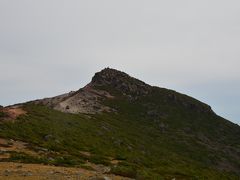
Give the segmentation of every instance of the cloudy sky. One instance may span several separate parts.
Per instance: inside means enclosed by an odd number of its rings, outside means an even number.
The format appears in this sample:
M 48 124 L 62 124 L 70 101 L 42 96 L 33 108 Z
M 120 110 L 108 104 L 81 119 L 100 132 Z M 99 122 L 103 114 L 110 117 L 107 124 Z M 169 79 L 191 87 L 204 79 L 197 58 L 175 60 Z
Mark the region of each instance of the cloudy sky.
M 78 89 L 88 83 L 95 72 L 109 66 L 126 72 L 152 85 L 173 89 L 192 96 L 211 105 L 216 113 L 240 125 L 240 74 L 239 70 L 240 64 L 240 0 L 97 0 L 0 0 L 0 104 L 7 105 L 43 97 L 47 97 Z

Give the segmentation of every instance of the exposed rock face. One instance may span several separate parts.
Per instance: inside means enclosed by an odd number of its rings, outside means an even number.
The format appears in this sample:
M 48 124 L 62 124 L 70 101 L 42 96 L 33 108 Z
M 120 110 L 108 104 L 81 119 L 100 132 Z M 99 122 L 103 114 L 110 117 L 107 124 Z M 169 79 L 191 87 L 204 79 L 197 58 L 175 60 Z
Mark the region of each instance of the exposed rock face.
M 100 90 L 94 90 L 91 86 L 87 86 L 83 88 L 75 92 L 71 92 L 67 94 L 62 95 L 51 98 L 42 99 L 42 100 L 35 101 L 36 104 L 41 104 L 46 105 L 56 110 L 57 110 L 68 113 L 72 113 L 76 114 L 78 113 L 91 114 L 114 111 L 114 110 L 100 103 L 105 99 L 108 98 L 115 98 L 108 93 L 108 92 Z
M 86 87 L 82 89 L 81 89 L 75 93 L 75 94 L 70 97 L 69 97 L 63 101 L 62 101 L 55 106 L 55 109 L 58 110 L 65 112 L 74 113 L 80 113 L 93 114 L 103 112 L 108 112 L 113 111 L 112 109 L 102 104 L 101 103 L 102 100 L 108 98 L 113 98 L 113 96 L 112 96 L 108 93 L 106 91 L 96 90 L 90 87 Z
M 95 74 L 95 75 L 92 79 L 91 85 L 94 86 L 105 86 L 107 85 L 112 87 L 118 90 L 124 94 L 129 95 L 145 95 L 150 93 L 151 91 L 151 86 L 139 80 L 132 77 L 125 73 L 114 69 L 106 68 L 105 69 Z
M 46 98 L 34 101 L 34 103 L 38 104 L 47 105 L 49 107 L 53 108 L 59 104 L 61 102 L 67 99 L 73 95 L 76 92 L 72 91 L 71 92 L 57 96 L 49 98 Z

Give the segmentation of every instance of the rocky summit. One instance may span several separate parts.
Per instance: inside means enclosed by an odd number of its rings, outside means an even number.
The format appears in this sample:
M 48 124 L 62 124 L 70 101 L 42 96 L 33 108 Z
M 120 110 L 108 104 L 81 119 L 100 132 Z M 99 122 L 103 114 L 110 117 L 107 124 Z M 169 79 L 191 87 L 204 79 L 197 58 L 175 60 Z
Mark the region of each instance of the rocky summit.
M 151 92 L 151 86 L 139 80 L 132 77 L 125 73 L 114 69 L 106 68 L 105 69 L 95 74 L 96 75 L 92 78 L 92 82 L 90 84 L 93 86 L 109 86 L 116 89 L 117 90 L 125 95 L 131 95 L 135 96 L 146 95 Z
M 240 179 L 240 127 L 233 123 L 217 115 L 210 106 L 196 99 L 169 89 L 151 86 L 123 72 L 110 68 L 106 68 L 94 75 L 91 82 L 81 89 L 50 98 L 46 98 L 6 107 L 0 107 L 0 145 L 1 151 L 0 158 L 2 162 L 43 164 L 54 166 L 65 166 L 76 168 L 71 172 L 80 170 L 82 179 L 144 179 L 217 179 Z M 7 172 L 8 177 L 12 174 Z M 6 163 L 4 166 L 10 167 Z

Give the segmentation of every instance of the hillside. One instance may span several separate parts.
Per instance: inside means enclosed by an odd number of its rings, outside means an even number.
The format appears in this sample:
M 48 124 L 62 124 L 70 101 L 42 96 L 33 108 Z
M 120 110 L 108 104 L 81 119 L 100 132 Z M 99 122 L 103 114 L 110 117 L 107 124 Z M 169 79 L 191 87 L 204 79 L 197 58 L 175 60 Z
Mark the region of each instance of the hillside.
M 59 166 L 66 166 L 90 169 L 94 171 L 94 167 L 101 165 L 108 169 L 104 174 L 112 174 L 137 179 L 240 179 L 240 127 L 214 113 L 210 106 L 186 95 L 167 89 L 151 86 L 120 71 L 107 68 L 97 73 L 89 84 L 78 90 L 51 98 L 47 98 L 3 108 L 0 111 L 0 138 L 7 140 L 13 139 L 7 145 L 11 146 L 15 141 L 25 143 L 23 150 L 19 151 L 13 149 L 1 151 L 1 161 L 7 162 L 40 163 Z M 0 147 L 7 146 L 1 142 Z

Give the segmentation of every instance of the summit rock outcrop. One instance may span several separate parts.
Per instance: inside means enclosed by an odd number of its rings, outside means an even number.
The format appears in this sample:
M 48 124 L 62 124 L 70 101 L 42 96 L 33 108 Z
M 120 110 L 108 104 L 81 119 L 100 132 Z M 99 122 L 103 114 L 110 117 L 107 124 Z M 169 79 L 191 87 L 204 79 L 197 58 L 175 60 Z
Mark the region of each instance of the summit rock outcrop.
M 128 95 L 138 96 L 141 95 L 146 95 L 150 93 L 151 91 L 151 86 L 145 83 L 144 82 L 132 77 L 125 73 L 124 72 L 109 68 L 105 68 L 105 69 L 95 74 L 96 75 L 92 78 L 91 85 L 94 86 L 109 86 L 122 93 Z

